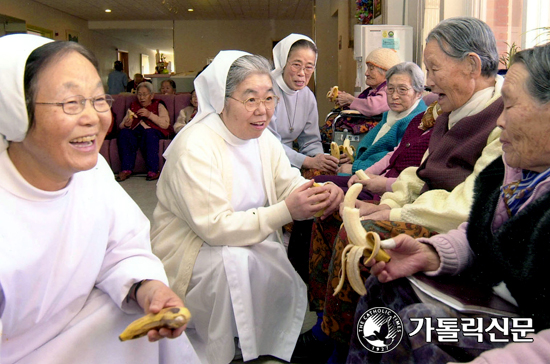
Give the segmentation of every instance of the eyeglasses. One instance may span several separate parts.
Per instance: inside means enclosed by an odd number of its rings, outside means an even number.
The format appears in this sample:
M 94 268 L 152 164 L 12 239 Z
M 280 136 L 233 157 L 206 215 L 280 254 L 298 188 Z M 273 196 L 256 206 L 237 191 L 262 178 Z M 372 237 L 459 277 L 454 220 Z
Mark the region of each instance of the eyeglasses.
M 137 97 L 147 97 L 151 95 L 151 93 L 145 93 L 147 94 L 141 93 L 137 93 Z
M 398 88 L 391 87 L 387 87 L 386 92 L 388 95 L 392 95 L 395 92 L 397 92 L 397 94 L 402 96 L 407 95 L 408 91 L 412 89 L 413 88 L 401 87 L 396 87 Z
M 97 112 L 105 112 L 109 111 L 113 102 L 113 98 L 109 95 L 105 94 L 89 98 L 86 98 L 80 95 L 70 97 L 65 99 L 61 102 L 52 103 L 42 102 L 37 102 L 34 104 L 47 105 L 52 105 L 61 106 L 64 112 L 69 115 L 73 115 L 80 114 L 84 110 L 85 106 L 87 100 L 89 100 L 93 107 Z
M 243 104 L 246 110 L 252 112 L 259 108 L 262 102 L 267 110 L 273 110 L 276 106 L 279 100 L 279 97 L 275 95 L 269 96 L 264 99 L 254 98 L 249 98 L 243 101 L 237 99 L 230 96 L 227 96 L 230 98 Z
M 315 66 L 308 65 L 304 66 L 302 64 L 298 63 L 291 63 L 290 66 L 291 70 L 295 72 L 299 72 L 303 70 L 305 74 L 312 74 L 315 70 Z

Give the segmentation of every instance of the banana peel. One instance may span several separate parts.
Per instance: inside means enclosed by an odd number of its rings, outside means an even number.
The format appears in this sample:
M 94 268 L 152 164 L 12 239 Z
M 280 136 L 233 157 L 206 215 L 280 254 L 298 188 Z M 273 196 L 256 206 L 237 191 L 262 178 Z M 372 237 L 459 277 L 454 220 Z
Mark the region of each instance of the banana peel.
M 130 323 L 126 328 L 119 336 L 119 341 L 125 341 L 139 338 L 146 335 L 149 330 L 157 330 L 164 327 L 171 329 L 176 329 L 182 327 L 190 321 L 191 315 L 188 309 L 184 307 L 169 307 L 161 310 L 155 314 L 148 314 Z
M 339 145 L 335 142 L 331 142 L 331 156 L 340 159 L 340 155 L 342 154 L 346 154 L 350 160 L 350 163 L 353 163 L 354 161 L 355 148 L 350 144 L 350 139 L 346 138 L 343 143 L 342 145 Z
M 364 265 L 374 258 L 378 261 L 383 261 L 388 262 L 390 257 L 380 246 L 380 238 L 378 234 L 374 232 L 367 232 L 363 227 L 360 220 L 359 209 L 355 208 L 355 201 L 361 191 L 363 186 L 359 183 L 355 183 L 349 189 L 345 196 L 343 204 L 343 224 L 347 232 L 349 245 L 347 245 L 342 253 L 342 263 L 339 283 L 334 292 L 334 296 L 342 289 L 346 276 L 346 271 L 351 286 L 358 294 L 363 295 L 367 293 L 360 273 L 359 262 L 363 256 L 367 257 Z

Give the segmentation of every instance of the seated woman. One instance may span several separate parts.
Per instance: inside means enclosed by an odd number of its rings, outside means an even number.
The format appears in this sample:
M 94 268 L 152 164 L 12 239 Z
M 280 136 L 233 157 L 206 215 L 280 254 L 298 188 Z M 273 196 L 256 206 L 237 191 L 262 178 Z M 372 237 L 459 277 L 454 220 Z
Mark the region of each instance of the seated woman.
M 148 221 L 139 208 L 114 180 L 110 168 L 99 152 L 111 119 L 110 109 L 112 98 L 105 94 L 99 74 L 97 60 L 91 52 L 74 42 L 54 42 L 49 39 L 25 34 L 17 34 L 0 37 L 0 72 L 2 113 L 0 117 L 0 205 L 0 314 L 3 330 L 0 340 L 0 356 L 3 363 L 34 363 L 59 364 L 82 363 L 200 363 L 182 328 L 176 330 L 164 329 L 148 331 L 148 341 L 156 341 L 163 337 L 178 338 L 149 344 L 142 339 L 121 343 L 117 337 L 129 323 L 147 313 L 158 313 L 161 308 L 183 306 L 182 300 L 167 287 L 168 281 L 161 262 L 151 253 Z
M 378 161 L 399 144 L 411 120 L 417 115 L 426 110 L 426 105 L 422 99 L 422 93 L 424 89 L 424 74 L 417 64 L 410 62 L 404 62 L 391 67 L 385 75 L 387 82 L 386 92 L 387 100 L 390 110 L 384 113 L 382 119 L 361 141 L 358 146 L 355 159 L 352 164 L 348 158 L 338 169 L 338 175 L 349 175 L 360 169 L 364 170 Z
M 431 136 L 427 155 L 420 167 L 410 167 L 403 170 L 389 192 L 382 195 L 379 205 L 357 200 L 356 205 L 360 208 L 361 222 L 367 231 L 378 232 L 383 240 L 404 232 L 414 237 L 428 237 L 435 234 L 448 232 L 467 220 L 473 198 L 473 181 L 482 170 L 502 154 L 499 138 L 501 130 L 495 124 L 503 108 L 500 92 L 503 78 L 497 75 L 498 55 L 493 31 L 483 22 L 474 18 L 451 18 L 440 22 L 428 35 L 424 52 L 425 65 L 428 71 L 427 83 L 438 96 L 438 102 L 443 112 L 438 118 Z M 338 283 L 342 251 L 348 243 L 345 229 L 340 229 L 341 223 L 335 220 L 333 225 L 323 224 L 323 231 L 314 230 L 312 237 L 312 259 L 322 268 L 311 272 L 310 278 L 310 307 L 318 311 L 323 311 L 322 331 L 342 345 L 341 355 L 345 355 L 351 332 L 353 328 L 350 315 L 354 312 L 359 297 L 346 282 L 341 292 L 333 296 Z
M 386 88 L 386 72 L 395 65 L 401 62 L 398 55 L 394 50 L 387 48 L 377 48 L 369 53 L 366 59 L 365 83 L 368 87 L 356 97 L 342 90 L 338 90 L 338 95 L 335 101 L 337 106 L 342 109 L 346 110 L 350 109 L 358 111 L 364 116 L 369 117 L 380 115 L 390 109 L 387 101 Z M 334 118 L 339 113 L 334 113 L 320 129 L 324 144 L 333 140 L 333 126 Z M 376 123 L 369 119 L 366 124 L 362 124 L 362 128 L 366 127 L 364 132 L 369 132 L 372 127 Z
M 198 103 L 196 93 L 194 89 L 191 93 L 191 105 L 186 107 L 181 110 L 174 125 L 174 130 L 177 134 L 183 127 L 189 123 L 191 119 L 195 116 L 198 110 Z
M 270 355 L 289 361 L 301 328 L 307 304 L 305 285 L 289 263 L 283 243 L 281 227 L 294 219 L 306 219 L 325 208 L 324 216 L 336 210 L 343 197 L 342 190 L 331 184 L 312 188 L 312 181 L 305 180 L 296 168 L 292 168 L 280 142 L 273 134 L 265 131 L 271 119 L 278 99 L 274 92 L 268 62 L 265 58 L 238 51 L 221 51 L 195 81 L 201 111 L 174 139 L 165 154 L 166 162 L 157 187 L 158 204 L 155 210 L 152 232 L 153 252 L 163 260 L 172 287 L 194 314 L 186 332 L 204 364 L 229 363 L 234 357 L 237 337 L 244 361 L 263 355 Z
M 176 84 L 174 80 L 168 79 L 167 80 L 163 80 L 161 84 L 160 93 L 166 95 L 175 95 L 176 93 Z
M 316 67 L 317 55 L 317 48 L 315 44 L 309 37 L 299 34 L 291 34 L 278 43 L 273 49 L 273 57 L 275 68 L 272 72 L 274 80 L 274 90 L 280 100 L 269 128 L 281 141 L 292 166 L 299 168 L 319 170 L 325 172 L 335 173 L 338 165 L 338 159 L 324 153 L 319 130 L 317 102 L 314 95 L 307 86 Z M 298 146 L 298 151 L 293 149 L 293 144 L 296 139 Z
M 417 362 L 442 363 L 474 360 L 473 363 L 547 363 L 550 356 L 550 294 L 550 284 L 547 279 L 549 248 L 547 239 L 550 223 L 547 212 L 550 200 L 550 44 L 517 52 L 502 88 L 502 96 L 505 107 L 497 123 L 502 130 L 504 166 L 499 157 L 476 178 L 474 200 L 468 222 L 445 234 L 416 240 L 406 234 L 395 237 L 396 248 L 386 250 L 393 259 L 388 263 L 378 262 L 371 269 L 372 276 L 366 282 L 368 293 L 360 299 L 355 317 L 362 315 L 369 307 L 388 307 L 399 313 L 403 323 L 403 339 L 396 349 L 381 357 L 368 352 L 363 348 L 354 333 L 348 362 L 407 362 L 414 357 Z M 459 317 L 459 324 L 474 315 L 459 312 L 440 302 L 424 303 L 423 296 L 416 293 L 407 279 L 402 278 L 424 271 L 429 276 L 458 275 L 470 285 L 475 284 L 490 294 L 493 290 L 516 306 L 526 331 L 517 333 L 510 319 L 512 335 L 506 335 L 497 342 L 489 337 L 499 330 L 489 329 L 492 323 L 505 327 L 502 317 L 498 320 L 487 315 L 476 315 L 474 320 L 481 320 L 481 342 L 460 332 L 456 342 L 441 343 L 435 331 L 430 342 L 425 341 L 425 329 L 410 338 L 409 334 L 416 328 L 410 317 L 432 318 L 435 329 L 438 317 Z M 509 344 L 516 336 L 527 342 Z M 530 331 L 539 332 L 527 338 L 522 338 Z M 527 318 L 532 319 L 532 324 L 526 323 Z
M 120 130 L 118 140 L 118 146 L 121 162 L 121 170 L 118 175 L 117 180 L 120 182 L 129 178 L 135 165 L 136 155 L 139 148 L 142 151 L 148 171 L 146 179 L 149 181 L 158 179 L 160 174 L 159 167 L 159 140 L 167 138 L 173 133 L 173 129 L 170 123 L 170 118 L 167 109 L 162 101 L 154 98 L 152 86 L 149 82 L 141 82 L 137 89 L 137 94 L 138 102 L 133 102 L 119 126 Z

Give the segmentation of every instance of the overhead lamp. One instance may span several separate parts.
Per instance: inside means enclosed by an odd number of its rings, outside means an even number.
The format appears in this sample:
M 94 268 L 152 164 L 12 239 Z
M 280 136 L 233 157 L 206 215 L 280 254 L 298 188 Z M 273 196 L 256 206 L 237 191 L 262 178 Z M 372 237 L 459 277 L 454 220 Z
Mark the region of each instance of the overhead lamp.
M 105 9 L 106 14 L 107 13 L 111 13 L 111 9 Z
M 188 12 L 192 12 L 195 10 L 193 8 L 189 8 L 188 10 L 187 8 Z

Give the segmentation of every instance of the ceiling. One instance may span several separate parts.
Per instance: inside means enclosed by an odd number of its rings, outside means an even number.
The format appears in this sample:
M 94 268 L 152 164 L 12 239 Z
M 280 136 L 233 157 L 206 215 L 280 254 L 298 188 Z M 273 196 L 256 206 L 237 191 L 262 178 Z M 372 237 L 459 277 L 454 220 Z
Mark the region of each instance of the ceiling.
M 37 2 L 62 11 L 85 20 L 98 21 L 121 20 L 202 20 L 223 19 L 227 20 L 234 19 L 287 19 L 304 20 L 311 19 L 313 0 L 34 0 Z M 111 9 L 111 13 L 106 13 L 104 9 Z M 190 7 L 195 11 L 189 12 Z
M 34 0 L 39 3 L 64 12 L 87 21 L 152 21 L 167 20 L 171 21 L 190 20 L 211 20 L 222 19 L 227 20 L 250 19 L 279 19 L 302 20 L 312 19 L 313 7 L 313 0 Z M 94 29 L 94 31 L 119 39 L 143 46 L 148 49 L 161 49 L 166 53 L 173 49 L 173 29 L 148 29 L 145 22 L 143 27 L 136 29 Z M 110 9 L 111 13 L 106 13 L 104 9 Z M 189 12 L 190 7 L 195 11 Z

